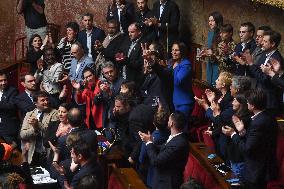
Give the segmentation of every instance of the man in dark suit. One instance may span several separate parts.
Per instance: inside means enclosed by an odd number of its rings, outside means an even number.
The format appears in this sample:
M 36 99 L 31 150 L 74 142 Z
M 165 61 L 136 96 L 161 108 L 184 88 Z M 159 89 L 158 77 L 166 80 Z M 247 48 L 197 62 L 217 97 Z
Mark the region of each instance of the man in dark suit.
M 276 177 L 277 172 L 276 157 L 277 124 L 276 120 L 272 117 L 269 114 L 265 109 L 266 105 L 266 95 L 263 91 L 259 90 L 250 90 L 247 97 L 249 111 L 253 113 L 252 120 L 247 130 L 244 129 L 245 127 L 242 121 L 238 117 L 233 117 L 233 122 L 238 132 L 235 132 L 233 128 L 226 126 L 222 128 L 223 133 L 231 137 L 233 142 L 237 145 L 244 156 L 245 164 L 244 176 L 246 188 L 251 189 L 266 189 L 266 182 Z
M 244 54 L 245 50 L 247 50 L 251 53 L 255 50 L 256 46 L 255 40 L 253 38 L 255 32 L 255 28 L 253 24 L 250 22 L 245 22 L 247 23 L 242 23 L 239 31 L 240 41 L 241 42 L 237 44 L 235 48 L 233 57 L 232 58 L 234 62 L 233 61 L 233 66 L 234 74 L 237 75 L 244 76 L 248 75 L 247 70 L 247 65 L 246 67 L 245 62 L 241 57 L 243 52 Z
M 97 150 L 97 136 L 95 132 L 96 131 L 88 130 L 85 124 L 84 123 L 84 119 L 82 114 L 78 108 L 73 108 L 68 112 L 67 117 L 68 121 L 72 128 L 71 129 L 69 134 L 58 139 L 58 148 L 60 152 L 61 160 L 64 160 L 70 158 L 70 152 L 68 148 L 66 147 L 66 143 L 67 137 L 71 134 L 77 133 L 90 147 L 91 151 L 96 154 Z
M 66 142 L 68 137 L 71 138 L 72 143 L 70 144 L 72 147 L 77 143 L 83 143 L 87 145 L 88 146 L 89 154 L 87 157 L 88 161 L 90 160 L 95 161 L 97 158 L 97 154 L 98 144 L 96 132 L 92 130 L 87 129 L 85 124 L 84 123 L 84 119 L 82 114 L 78 108 L 72 108 L 72 109 L 68 111 L 67 117 L 68 121 L 72 128 L 71 129 L 69 134 L 58 139 L 58 145 L 57 143 L 58 152 L 54 152 L 57 153 L 58 157 L 52 160 L 57 162 L 60 161 L 60 164 L 64 167 L 66 174 L 67 172 L 66 177 L 70 178 L 71 177 L 75 176 L 77 172 L 74 172 L 74 170 L 70 170 L 71 161 L 72 157 L 72 152 L 70 155 L 70 150 L 67 146 Z M 60 185 L 63 186 L 63 181 L 65 180 L 65 176 L 63 177 L 59 175 L 52 169 L 53 178 L 54 176 L 58 180 Z M 76 184 L 78 184 L 79 180 L 77 178 Z M 86 159 L 86 156 L 83 157 Z M 80 166 L 82 166 L 81 163 Z M 77 170 L 77 168 L 74 169 Z M 60 155 L 60 160 L 59 158 Z
M 127 34 L 129 25 L 134 22 L 135 18 L 135 9 L 133 4 L 134 3 L 123 0 L 113 0 L 113 2 L 108 8 L 108 10 L 106 18 L 107 21 L 114 19 L 115 20 L 119 23 L 119 28 L 120 32 Z
M 140 24 L 142 27 L 142 31 L 144 38 L 151 42 L 155 40 L 157 40 L 157 33 L 154 25 L 151 24 L 151 19 L 153 16 L 152 12 L 149 8 L 147 4 L 148 2 L 148 0 L 137 0 L 137 7 L 138 9 L 136 13 L 136 22 Z
M 72 188 L 77 188 L 77 187 L 79 183 L 82 178 L 88 175 L 92 175 L 96 177 L 98 182 L 98 187 L 96 188 L 101 189 L 104 181 L 103 182 L 103 178 L 104 172 L 103 174 L 102 168 L 95 159 L 92 159 L 92 152 L 90 149 L 88 144 L 82 141 L 72 146 L 71 153 L 71 157 L 74 163 L 79 164 L 80 168 L 75 174 L 72 179 L 71 184 Z
M 119 30 L 119 24 L 116 20 L 112 19 L 113 20 L 109 20 L 107 24 L 107 35 L 103 42 L 97 45 L 96 47 L 98 48 L 97 50 L 101 52 L 105 59 L 110 61 L 115 62 L 115 56 L 119 49 L 125 39 L 125 35 L 122 34 Z M 97 63 L 96 66 L 97 68 Z
M 270 59 L 274 59 L 282 63 L 283 59 L 280 53 L 277 48 L 280 43 L 281 39 L 281 34 L 275 31 L 268 31 L 264 33 L 262 44 L 262 49 L 263 47 L 264 51 L 263 55 L 259 58 L 258 62 L 254 64 L 253 60 L 249 54 L 248 52 L 244 53 L 245 60 L 248 66 L 248 69 L 253 77 L 256 79 L 256 88 L 259 88 L 265 91 L 267 95 L 267 109 L 271 114 L 272 115 L 278 115 L 276 114 L 279 113 L 281 103 L 282 105 L 282 92 L 278 87 L 273 85 L 269 76 L 262 72 L 261 67 L 261 65 L 266 66 L 270 66 Z
M 156 19 L 152 20 L 158 31 L 158 36 L 160 41 L 166 46 L 167 38 L 167 30 L 168 32 L 168 46 L 171 47 L 172 43 L 178 39 L 179 35 L 179 30 L 178 32 L 179 27 L 180 15 L 180 11 L 178 6 L 174 1 L 170 0 L 161 0 L 155 2 L 152 9 L 153 15 Z
M 142 33 L 140 24 L 134 23 L 128 27 L 129 38 L 125 40 L 121 48 L 121 50 L 123 53 L 124 59 L 122 59 L 119 63 L 121 68 L 122 76 L 123 78 L 128 80 L 131 81 L 135 81 L 138 87 L 142 82 L 143 80 L 143 61 L 141 43 L 145 42 L 142 37 Z
M 183 181 L 183 173 L 185 164 L 186 164 L 189 152 L 189 143 L 186 136 L 184 135 L 182 131 L 185 125 L 186 121 L 185 117 L 184 117 L 183 113 L 179 112 L 175 112 L 170 115 L 168 123 L 168 127 L 172 133 L 167 141 L 161 148 L 159 153 L 157 147 L 153 144 L 150 133 L 146 134 L 139 131 L 140 139 L 146 143 L 146 148 L 148 156 L 150 160 L 151 165 L 153 165 L 155 169 L 155 173 L 153 177 L 153 188 L 158 189 L 175 189 L 179 188 Z
M 25 91 L 20 94 L 15 98 L 16 104 L 20 112 L 21 118 L 23 120 L 27 112 L 29 112 L 35 109 L 35 105 L 33 101 L 33 97 L 32 97 L 35 91 L 37 91 L 36 82 L 36 80 L 34 76 L 28 73 L 24 75 L 23 75 L 20 80 L 21 80 L 21 85 L 24 86 L 25 90 Z
M 105 32 L 101 29 L 93 25 L 93 14 L 89 13 L 83 14 L 82 21 L 85 28 L 85 29 L 79 32 L 78 35 L 78 40 L 82 45 L 84 49 L 85 54 L 87 54 L 87 55 L 95 60 L 97 55 L 94 49 L 94 45 L 98 42 L 95 41 L 99 41 L 101 42 L 104 40 L 105 36 Z
M 20 123 L 18 118 L 17 115 L 17 111 L 15 103 L 15 98 L 18 93 L 17 89 L 8 85 L 7 77 L 5 73 L 1 72 L 0 73 L 0 138 L 5 138 L 3 139 L 7 142 L 6 143 L 10 144 L 17 141 L 17 138 L 20 127 Z

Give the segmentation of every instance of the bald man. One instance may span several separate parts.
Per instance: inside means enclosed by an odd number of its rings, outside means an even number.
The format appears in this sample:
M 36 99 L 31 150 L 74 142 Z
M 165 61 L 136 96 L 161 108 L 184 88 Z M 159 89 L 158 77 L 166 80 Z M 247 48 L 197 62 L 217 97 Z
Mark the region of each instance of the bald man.
M 91 58 L 86 55 L 85 55 L 83 47 L 79 42 L 75 42 L 71 47 L 71 53 L 74 57 L 71 62 L 71 66 L 69 74 L 69 78 L 71 81 L 76 81 L 77 83 L 82 82 L 83 70 L 87 67 L 88 67 L 92 68 L 94 63 L 92 58 Z

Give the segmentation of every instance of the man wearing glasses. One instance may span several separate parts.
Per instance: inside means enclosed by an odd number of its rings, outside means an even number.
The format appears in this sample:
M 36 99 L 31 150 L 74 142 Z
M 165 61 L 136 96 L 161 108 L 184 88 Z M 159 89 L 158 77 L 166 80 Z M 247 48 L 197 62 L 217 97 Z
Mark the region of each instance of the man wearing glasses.
M 247 22 L 242 24 L 241 23 L 240 31 L 239 29 L 240 42 L 236 47 L 234 52 L 232 58 L 234 61 L 234 65 L 232 65 L 236 68 L 232 70 L 234 70 L 234 74 L 237 75 L 246 76 L 247 74 L 246 66 L 242 64 L 245 62 L 243 58 L 242 59 L 242 54 L 245 50 L 249 49 L 250 53 L 252 53 L 256 47 L 256 43 L 254 39 L 253 38 L 255 32 L 255 28 L 253 24 L 251 22 Z

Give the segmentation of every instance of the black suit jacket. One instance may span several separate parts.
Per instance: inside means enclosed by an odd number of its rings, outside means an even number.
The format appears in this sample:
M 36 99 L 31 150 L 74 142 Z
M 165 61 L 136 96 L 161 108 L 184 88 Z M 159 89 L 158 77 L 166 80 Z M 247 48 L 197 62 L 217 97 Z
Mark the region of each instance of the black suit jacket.
M 135 21 L 135 9 L 133 3 L 125 1 L 125 7 L 123 12 L 121 13 L 120 18 L 120 22 L 123 32 L 127 34 L 128 32 L 128 26 Z M 106 17 L 107 22 L 112 19 L 117 20 L 115 21 L 119 22 L 118 11 L 118 10 L 116 5 L 111 5 L 108 7 L 108 11 Z
M 277 173 L 276 156 L 276 151 L 277 129 L 277 124 L 276 120 L 269 116 L 267 112 L 265 111 L 257 115 L 251 122 L 244 137 L 240 137 L 237 133 L 232 138 L 233 142 L 237 145 L 244 156 L 245 162 L 245 180 L 251 183 L 256 183 L 261 182 L 265 180 L 270 180 L 275 177 Z
M 148 26 L 144 24 L 145 20 L 148 18 L 152 18 L 153 16 L 153 14 L 151 10 L 147 7 L 144 12 L 137 11 L 136 14 L 136 22 L 139 23 L 142 27 L 142 32 L 145 40 L 149 42 L 151 42 L 157 40 L 157 31 L 155 27 L 153 26 Z
M 96 58 L 96 53 L 94 49 L 93 48 L 94 45 L 96 40 L 103 41 L 105 37 L 106 36 L 104 31 L 103 30 L 99 28 L 94 26 L 92 32 L 91 41 L 91 45 L 92 49 L 91 50 L 94 61 Z M 83 46 L 85 54 L 88 54 L 89 48 L 88 50 L 87 43 L 87 37 L 86 30 L 84 29 L 78 33 L 78 40 Z
M 186 164 L 189 152 L 189 142 L 184 134 L 180 134 L 162 146 L 159 153 L 156 146 L 152 143 L 146 146 L 147 153 L 150 160 L 151 165 L 153 165 L 155 169 L 155 173 L 153 179 L 153 188 L 158 189 L 178 189 L 183 182 L 183 173 L 185 165 Z
M 271 77 L 265 74 L 264 74 L 260 68 L 260 65 L 264 63 L 266 58 L 266 54 L 264 52 L 262 56 L 257 63 L 250 66 L 248 68 L 251 74 L 256 80 L 256 87 L 259 88 L 260 88 L 266 92 L 267 96 L 267 108 L 272 109 L 279 109 L 280 106 L 282 102 L 282 91 L 276 86 L 271 82 Z M 283 58 L 282 57 L 279 51 L 277 50 L 272 54 L 271 58 L 273 58 L 281 62 Z
M 72 129 L 70 133 L 78 133 L 82 140 L 84 140 L 84 142 L 90 146 L 91 150 L 91 151 L 95 156 L 97 153 L 98 144 L 97 137 L 95 131 L 87 129 L 86 128 L 85 124 L 84 126 L 77 128 Z M 60 155 L 61 161 L 65 160 L 70 158 L 70 151 L 67 147 L 66 144 L 66 140 L 68 136 L 69 135 L 65 135 L 67 136 L 59 137 L 57 141 L 58 143 L 58 148 L 60 152 Z
M 171 45 L 174 41 L 178 39 L 179 35 L 178 29 L 179 27 L 180 15 L 180 11 L 178 6 L 175 2 L 171 0 L 167 0 L 167 1 L 160 19 L 160 2 L 159 0 L 154 3 L 152 11 L 154 16 L 158 19 L 161 24 L 161 27 L 158 28 L 159 34 L 159 38 L 162 42 L 166 42 L 166 38 L 167 28 L 166 24 L 168 24 L 169 40 L 169 44 Z
M 241 52 L 242 53 L 247 49 L 249 49 L 251 54 L 254 50 L 255 50 L 256 46 L 255 40 L 253 38 L 251 41 L 246 44 L 244 49 L 242 52 L 242 47 L 241 43 L 237 44 L 235 48 L 234 52 L 237 56 L 241 56 Z M 247 66 L 245 65 L 240 65 L 239 63 L 235 62 L 233 62 L 233 66 L 234 74 L 237 75 L 243 76 L 245 75 L 249 75 L 249 72 L 247 72 Z
M 17 109 L 15 103 L 15 98 L 18 93 L 17 89 L 13 87 L 9 86 L 3 90 L 3 94 L 0 103 L 0 119 L 1 117 L 0 126 L 0 137 L 2 137 L 9 143 L 13 141 L 16 141 L 17 137 L 20 127 L 20 123 L 17 114 Z
M 27 112 L 29 112 L 35 109 L 36 108 L 34 103 L 33 102 L 29 97 L 26 92 L 23 92 L 17 96 L 16 95 L 16 99 L 15 97 L 16 104 L 20 112 L 21 118 L 21 119 L 25 119 L 24 118 Z
M 144 39 L 141 37 L 136 43 L 129 56 L 123 63 L 123 65 L 126 65 L 126 79 L 128 80 L 135 81 L 137 86 L 140 86 L 143 80 L 143 67 L 144 63 L 142 55 L 142 52 L 141 43 L 144 43 Z M 121 50 L 126 57 L 130 48 L 131 43 L 132 43 L 128 37 L 127 39 L 125 39 L 121 48 Z
M 126 36 L 123 34 L 122 34 L 118 36 L 111 41 L 107 47 L 102 49 L 102 53 L 106 59 L 111 61 L 114 62 L 115 62 L 115 58 L 116 52 L 117 54 L 119 50 L 121 45 L 122 45 L 124 40 L 125 40 Z
M 101 167 L 98 163 L 94 161 L 91 161 L 89 162 L 80 168 L 80 170 L 74 175 L 72 180 L 71 185 L 73 188 L 77 188 L 78 185 L 81 179 L 86 176 L 91 175 L 95 176 L 98 183 L 98 189 L 102 189 L 102 185 L 104 182 L 103 174 L 104 175 L 103 171 Z

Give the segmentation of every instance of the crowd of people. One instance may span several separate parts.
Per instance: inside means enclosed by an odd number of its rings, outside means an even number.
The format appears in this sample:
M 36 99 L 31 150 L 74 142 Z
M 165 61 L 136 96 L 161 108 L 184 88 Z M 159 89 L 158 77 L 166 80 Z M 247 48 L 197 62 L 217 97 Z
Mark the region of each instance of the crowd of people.
M 6 149 L 22 149 L 25 164 L 19 174 L 26 179 L 26 183 L 32 182 L 27 173 L 28 165 L 45 167 L 62 188 L 102 188 L 104 181 L 104 170 L 98 161 L 98 133 L 103 133 L 108 141 L 114 144 L 111 148 L 116 148 L 123 152 L 122 166 L 134 167 L 148 188 L 163 189 L 191 188 L 189 183 L 183 184 L 183 171 L 187 161 L 189 152 L 188 136 L 192 127 L 190 119 L 195 103 L 205 109 L 206 116 L 211 123 L 206 133 L 213 138 L 217 153 L 233 171 L 246 188 L 265 189 L 267 181 L 276 177 L 276 150 L 277 128 L 276 116 L 280 115 L 283 101 L 283 59 L 277 48 L 281 40 L 281 35 L 267 26 L 260 26 L 255 32 L 255 26 L 250 22 L 242 23 L 239 31 L 240 43 L 235 43 L 232 38 L 233 30 L 232 24 L 224 24 L 222 15 L 218 12 L 213 12 L 209 16 L 208 46 L 204 47 L 198 56 L 207 61 L 206 74 L 208 83 L 216 90 L 206 89 L 203 98 L 194 97 L 192 89 L 192 65 L 188 58 L 188 46 L 179 40 L 178 33 L 180 15 L 179 8 L 173 0 L 162 0 L 154 2 L 152 11 L 148 7 L 147 0 L 137 0 L 137 9 L 131 1 L 115 0 L 108 7 L 106 18 L 107 24 L 106 32 L 93 24 L 94 16 L 90 13 L 83 14 L 81 20 L 84 28 L 80 30 L 79 24 L 73 21 L 66 23 L 66 35 L 56 44 L 52 32 L 48 29 L 44 11 L 44 3 L 40 0 L 18 0 L 17 11 L 24 14 L 28 43 L 27 61 L 30 65 L 30 73 L 22 73 L 20 81 L 25 90 L 19 94 L 17 89 L 9 85 L 6 73 L 0 73 L 0 137 L 6 142 L 0 145 L 0 158 L 7 159 Z

